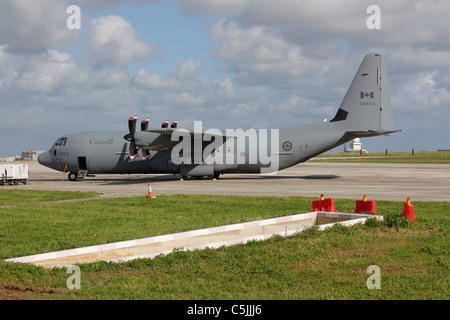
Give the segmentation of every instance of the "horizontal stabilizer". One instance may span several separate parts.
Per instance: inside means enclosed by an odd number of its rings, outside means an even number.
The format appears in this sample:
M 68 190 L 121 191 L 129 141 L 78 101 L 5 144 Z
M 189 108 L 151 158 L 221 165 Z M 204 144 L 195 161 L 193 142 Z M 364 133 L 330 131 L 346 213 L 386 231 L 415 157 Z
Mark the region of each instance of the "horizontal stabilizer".
M 383 135 L 389 135 L 392 133 L 399 132 L 402 130 L 368 130 L 366 131 L 346 131 L 346 134 L 350 135 L 350 136 L 355 138 L 362 137 L 369 137 Z

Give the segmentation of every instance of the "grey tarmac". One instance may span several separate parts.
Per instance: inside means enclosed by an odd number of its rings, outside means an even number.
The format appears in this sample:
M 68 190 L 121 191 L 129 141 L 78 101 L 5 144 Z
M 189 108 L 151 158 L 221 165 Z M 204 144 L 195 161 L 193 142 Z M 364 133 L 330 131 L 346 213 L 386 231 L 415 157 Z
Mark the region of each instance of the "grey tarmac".
M 64 179 L 63 173 L 47 168 L 35 162 L 29 162 L 29 183 L 25 185 L 20 184 L 16 186 L 5 185 L 0 188 L 7 189 L 77 191 L 95 191 L 103 194 L 99 198 L 113 197 L 144 196 L 148 195 L 148 180 L 155 195 L 193 194 L 216 195 L 269 196 L 287 196 L 320 197 L 321 193 L 326 197 L 341 199 L 362 199 L 363 195 L 367 196 L 368 200 L 382 200 L 405 201 L 408 196 L 413 201 L 450 201 L 450 164 L 403 164 L 317 162 L 309 161 L 281 171 L 273 175 L 226 174 L 215 180 L 188 180 L 180 181 L 180 175 L 156 174 L 115 175 L 109 174 L 86 178 L 82 181 L 69 181 L 66 174 Z

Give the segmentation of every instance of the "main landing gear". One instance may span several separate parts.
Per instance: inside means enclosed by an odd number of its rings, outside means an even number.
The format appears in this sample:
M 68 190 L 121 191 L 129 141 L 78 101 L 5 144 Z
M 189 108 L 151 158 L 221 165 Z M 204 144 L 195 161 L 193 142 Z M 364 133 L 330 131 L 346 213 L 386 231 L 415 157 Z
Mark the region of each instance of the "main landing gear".
M 220 173 L 216 173 L 213 175 L 194 176 L 186 175 L 188 176 L 182 176 L 182 179 L 185 180 L 209 180 L 218 179 L 220 175 Z

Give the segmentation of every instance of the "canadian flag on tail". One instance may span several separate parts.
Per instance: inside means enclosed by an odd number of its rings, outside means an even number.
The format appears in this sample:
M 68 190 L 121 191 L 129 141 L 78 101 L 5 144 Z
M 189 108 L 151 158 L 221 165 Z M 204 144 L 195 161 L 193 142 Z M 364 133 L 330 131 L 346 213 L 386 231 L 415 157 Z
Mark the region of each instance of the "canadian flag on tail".
M 372 91 L 370 92 L 360 92 L 360 98 L 362 99 L 371 97 L 369 98 L 373 99 L 374 97 L 374 92 Z

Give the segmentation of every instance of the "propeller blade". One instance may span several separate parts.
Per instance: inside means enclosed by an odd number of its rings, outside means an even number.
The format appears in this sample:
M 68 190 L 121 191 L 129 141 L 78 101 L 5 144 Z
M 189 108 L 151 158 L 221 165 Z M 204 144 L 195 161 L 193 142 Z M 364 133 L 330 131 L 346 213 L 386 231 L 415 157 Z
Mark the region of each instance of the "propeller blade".
M 145 158 L 150 157 L 150 152 L 149 150 L 145 150 L 143 149 L 142 151 L 143 155 L 143 159 L 147 159 Z
M 132 134 L 134 134 L 136 130 L 136 127 L 137 115 L 133 117 L 130 117 L 128 121 L 129 131 Z
M 131 159 L 135 159 L 134 158 L 139 156 L 138 153 L 136 145 L 133 139 L 130 143 L 129 151 L 130 157 Z
M 149 118 L 146 118 L 148 119 L 142 121 L 141 124 L 141 131 L 144 131 L 148 129 L 149 122 Z

